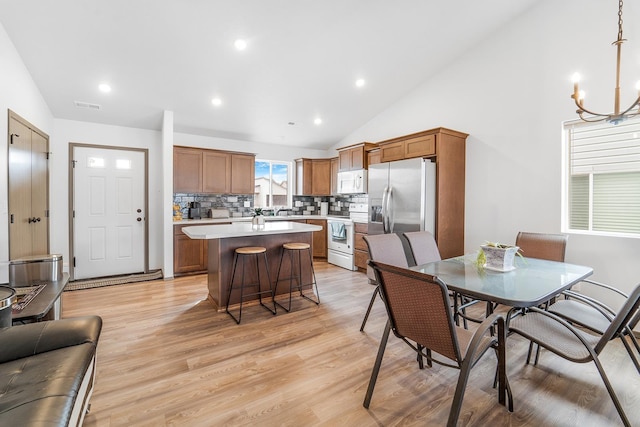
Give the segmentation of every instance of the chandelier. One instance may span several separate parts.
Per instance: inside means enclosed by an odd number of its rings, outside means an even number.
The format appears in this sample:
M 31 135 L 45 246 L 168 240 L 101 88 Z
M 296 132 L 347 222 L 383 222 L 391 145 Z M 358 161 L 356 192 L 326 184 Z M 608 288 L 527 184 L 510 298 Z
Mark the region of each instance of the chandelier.
M 614 97 L 614 112 L 606 114 L 597 113 L 589 110 L 584 107 L 584 92 L 579 90 L 578 84 L 580 79 L 579 74 L 575 73 L 572 78 L 574 85 L 574 91 L 571 96 L 578 108 L 576 112 L 583 121 L 588 122 L 596 122 L 605 120 L 615 125 L 629 118 L 640 114 L 640 81 L 635 85 L 639 92 L 639 96 L 635 100 L 627 109 L 621 111 L 620 106 L 620 76 L 621 50 L 622 44 L 627 40 L 622 38 L 623 30 L 622 9 L 623 5 L 623 1 L 619 0 L 618 25 L 618 37 L 616 41 L 612 43 L 617 48 L 616 73 L 616 83 Z

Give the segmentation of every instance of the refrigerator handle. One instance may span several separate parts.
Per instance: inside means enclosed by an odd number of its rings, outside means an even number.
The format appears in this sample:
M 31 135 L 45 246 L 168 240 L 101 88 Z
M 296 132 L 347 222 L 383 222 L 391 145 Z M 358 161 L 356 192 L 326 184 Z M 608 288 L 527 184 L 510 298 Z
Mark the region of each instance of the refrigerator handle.
M 394 210 L 395 212 L 393 201 L 393 187 L 389 187 L 388 191 L 387 200 L 387 211 L 388 233 L 393 233 L 394 225 Z
M 389 188 L 385 186 L 382 197 L 382 217 L 383 233 L 388 233 L 388 217 L 387 202 L 388 192 Z

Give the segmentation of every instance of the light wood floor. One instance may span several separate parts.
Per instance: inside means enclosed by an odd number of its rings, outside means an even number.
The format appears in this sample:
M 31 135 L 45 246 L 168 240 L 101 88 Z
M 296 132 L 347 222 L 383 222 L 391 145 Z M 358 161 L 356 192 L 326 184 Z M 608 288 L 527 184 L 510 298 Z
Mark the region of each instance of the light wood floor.
M 94 313 L 103 317 L 104 325 L 98 348 L 98 369 L 91 409 L 84 426 L 222 426 L 231 425 L 290 426 L 438 426 L 446 423 L 458 370 L 438 366 L 420 371 L 410 348 L 391 335 L 369 411 L 361 406 L 386 318 L 383 303 L 378 299 L 364 333 L 358 329 L 373 289 L 362 275 L 319 262 L 316 267 L 322 303 L 319 307 L 305 300 L 295 300 L 295 312 L 279 311 L 276 317 L 259 306 L 247 307 L 239 326 L 226 314 L 213 311 L 207 299 L 206 276 L 198 276 L 68 292 L 63 294 L 63 318 Z M 490 351 L 474 369 L 468 385 L 459 425 L 481 426 L 609 426 L 622 424 L 593 365 L 572 364 L 548 352 L 542 353 L 538 367 L 524 364 L 528 342 L 514 335 L 508 339 L 508 373 L 515 399 L 515 413 L 510 413 L 497 403 L 497 393 L 491 388 L 496 357 Z M 601 358 L 630 420 L 640 425 L 640 378 L 619 341 L 611 343 Z

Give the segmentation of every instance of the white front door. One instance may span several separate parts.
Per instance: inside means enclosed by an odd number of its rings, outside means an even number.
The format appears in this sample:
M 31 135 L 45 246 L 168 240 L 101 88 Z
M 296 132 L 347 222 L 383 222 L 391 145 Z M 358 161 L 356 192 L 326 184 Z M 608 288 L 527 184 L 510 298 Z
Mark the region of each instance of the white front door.
M 78 146 L 73 148 L 73 237 L 74 279 L 92 278 L 143 272 L 145 268 L 145 236 L 146 224 L 145 175 L 145 152 L 114 149 Z

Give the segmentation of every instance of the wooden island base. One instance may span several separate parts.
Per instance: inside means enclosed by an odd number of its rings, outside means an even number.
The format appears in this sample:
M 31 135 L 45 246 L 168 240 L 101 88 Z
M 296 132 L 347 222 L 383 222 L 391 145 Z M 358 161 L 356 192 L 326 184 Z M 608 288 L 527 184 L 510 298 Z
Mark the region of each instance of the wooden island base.
M 185 227 L 182 232 L 195 239 L 208 239 L 208 298 L 217 311 L 224 311 L 228 303 L 233 306 L 240 303 L 240 291 L 236 286 L 228 302 L 227 297 L 232 273 L 235 250 L 240 247 L 257 246 L 265 247 L 268 261 L 269 275 L 274 291 L 279 295 L 289 293 L 289 280 L 281 280 L 291 276 L 291 271 L 288 252 L 285 256 L 280 274 L 281 282 L 276 290 L 276 280 L 284 243 L 296 242 L 312 244 L 314 231 L 322 230 L 321 226 L 291 222 L 268 223 L 259 230 L 252 229 L 251 224 L 237 224 Z M 245 273 L 245 283 L 258 283 L 254 257 L 246 257 L 244 269 Z M 301 251 L 303 284 L 311 283 L 312 277 L 307 251 Z M 262 258 L 258 263 L 261 279 L 261 290 L 268 290 L 267 275 Z M 242 279 L 242 259 L 238 259 L 235 283 L 239 284 Z M 245 288 L 245 301 L 257 300 L 258 296 L 246 297 L 247 293 L 257 292 L 257 287 Z M 297 253 L 295 257 L 295 265 L 297 269 Z

